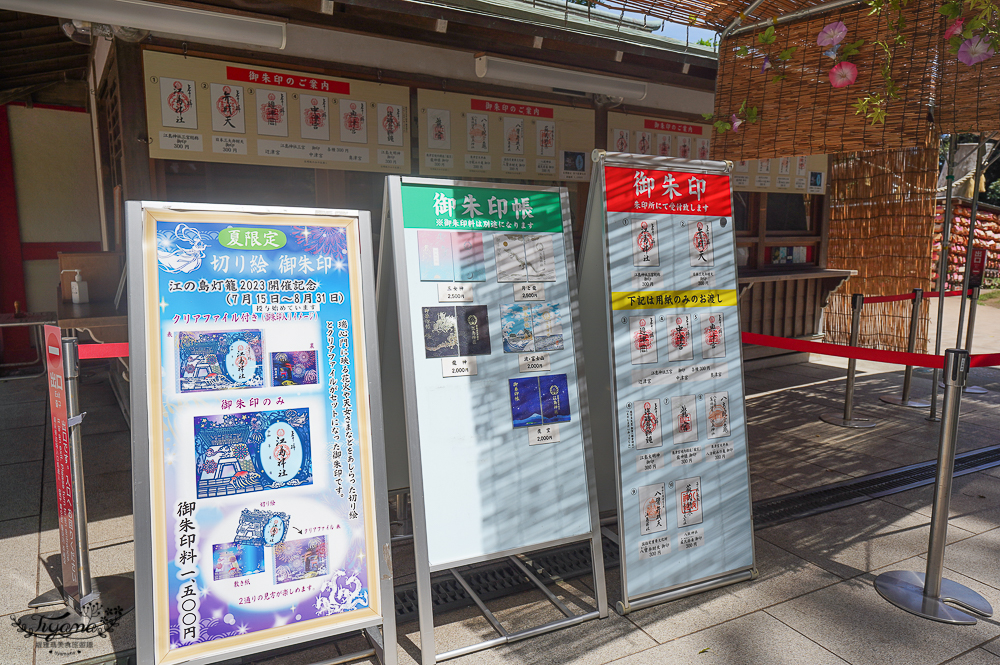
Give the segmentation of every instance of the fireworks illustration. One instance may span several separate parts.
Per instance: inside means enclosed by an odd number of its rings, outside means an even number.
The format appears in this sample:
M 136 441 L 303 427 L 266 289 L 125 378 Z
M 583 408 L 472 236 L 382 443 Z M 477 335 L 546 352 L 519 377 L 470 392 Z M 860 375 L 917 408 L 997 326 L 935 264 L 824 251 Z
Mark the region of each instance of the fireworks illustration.
M 307 252 L 314 255 L 335 256 L 339 257 L 347 254 L 345 229 L 339 228 L 317 227 L 294 227 L 294 236 L 299 245 Z

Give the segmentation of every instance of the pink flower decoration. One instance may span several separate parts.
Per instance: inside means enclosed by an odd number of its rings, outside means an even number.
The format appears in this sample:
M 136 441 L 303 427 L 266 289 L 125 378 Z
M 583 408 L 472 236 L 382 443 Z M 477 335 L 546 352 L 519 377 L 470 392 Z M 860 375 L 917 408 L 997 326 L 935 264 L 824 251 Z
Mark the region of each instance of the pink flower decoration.
M 846 37 L 847 29 L 846 25 L 842 21 L 837 21 L 829 24 L 822 29 L 818 35 L 817 42 L 818 46 L 833 46 L 840 43 Z
M 762 74 L 765 71 L 773 66 L 770 63 L 769 56 L 765 55 L 765 56 L 761 69 Z
M 740 126 L 744 121 L 740 119 L 735 115 L 737 114 L 732 114 L 731 119 L 732 130 L 735 132 L 738 132 Z
M 993 56 L 995 52 L 988 41 L 980 36 L 975 36 L 965 41 L 960 47 L 958 53 L 958 59 L 965 64 L 971 66 L 983 61 Z
M 944 39 L 949 39 L 953 36 L 961 33 L 963 25 L 965 18 L 960 18 L 956 20 L 949 26 L 944 34 Z
M 837 64 L 830 70 L 829 77 L 831 85 L 836 88 L 840 88 L 848 86 L 855 82 L 858 73 L 855 65 L 849 62 L 845 61 Z

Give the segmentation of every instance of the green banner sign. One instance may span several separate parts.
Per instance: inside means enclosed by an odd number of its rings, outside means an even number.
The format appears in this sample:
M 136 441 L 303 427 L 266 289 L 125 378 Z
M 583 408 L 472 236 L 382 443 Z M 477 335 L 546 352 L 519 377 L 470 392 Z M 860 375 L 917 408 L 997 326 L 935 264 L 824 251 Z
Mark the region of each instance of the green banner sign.
M 286 235 L 281 231 L 276 229 L 262 228 L 239 228 L 229 227 L 220 232 L 219 237 L 220 244 L 230 249 L 243 250 L 265 250 L 282 248 L 286 243 Z
M 494 230 L 500 232 L 562 233 L 563 225 L 560 192 L 484 187 L 461 187 L 403 183 L 402 190 L 404 228 L 459 230 Z

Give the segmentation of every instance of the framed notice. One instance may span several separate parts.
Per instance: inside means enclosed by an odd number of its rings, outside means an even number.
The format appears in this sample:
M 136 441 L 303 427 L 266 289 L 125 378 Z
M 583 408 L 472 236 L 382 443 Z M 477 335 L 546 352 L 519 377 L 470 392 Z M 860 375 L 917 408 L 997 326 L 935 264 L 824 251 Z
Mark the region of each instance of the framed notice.
M 410 173 L 408 104 L 410 95 L 406 87 L 333 77 L 319 74 L 167 53 L 146 49 L 143 54 L 149 150 L 152 158 L 398 173 Z
M 622 613 L 691 593 L 704 581 L 734 582 L 751 578 L 754 561 L 752 524 L 730 178 L 728 163 L 599 153 L 584 235 L 583 270 L 594 274 L 581 288 L 581 316 L 585 322 L 588 357 L 602 349 L 608 359 L 605 370 L 597 360 L 588 364 L 588 380 L 610 382 L 610 399 L 590 401 L 595 420 L 610 421 L 621 551 Z
M 713 126 L 674 119 L 654 118 L 612 111 L 608 113 L 608 148 L 617 152 L 630 152 L 643 155 L 651 155 L 667 157 L 685 157 L 707 159 L 710 149 L 710 142 Z M 704 155 L 698 156 L 699 145 Z
M 595 114 L 592 110 L 420 89 L 418 93 L 419 116 L 420 173 L 424 175 L 477 178 L 483 177 L 551 181 L 587 181 L 590 175 L 588 154 L 593 147 Z
M 422 647 L 424 663 L 434 662 L 429 573 L 577 541 L 590 540 L 597 581 L 598 615 L 606 614 L 598 514 L 590 446 L 585 383 L 582 378 L 573 253 L 566 189 L 389 177 L 379 276 L 379 312 L 398 311 L 381 321 L 383 354 L 391 345 L 399 349 L 401 361 L 394 369 L 387 362 L 385 380 L 401 385 L 404 416 L 390 430 L 390 439 L 408 442 Z
M 350 631 L 367 630 L 374 644 L 395 644 L 378 362 L 370 336 L 374 326 L 370 226 L 368 212 L 140 202 L 127 203 L 132 388 L 138 651 L 140 663 L 209 663 Z M 395 648 L 375 647 L 381 659 L 395 664 Z

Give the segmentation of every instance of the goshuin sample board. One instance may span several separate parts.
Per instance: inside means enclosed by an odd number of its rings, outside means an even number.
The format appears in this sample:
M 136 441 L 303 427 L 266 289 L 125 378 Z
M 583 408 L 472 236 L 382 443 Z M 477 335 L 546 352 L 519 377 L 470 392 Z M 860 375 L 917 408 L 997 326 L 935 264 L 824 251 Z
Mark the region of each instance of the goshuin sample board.
M 143 51 L 147 124 L 151 141 L 149 149 L 152 158 L 400 173 L 410 172 L 409 92 L 406 87 L 332 77 L 320 74 L 167 53 L 147 49 Z
M 374 330 L 370 222 L 367 212 L 128 202 L 129 297 L 135 475 L 137 642 L 141 664 L 208 663 L 359 629 L 382 630 L 386 644 L 395 644 L 391 562 L 381 554 L 389 548 L 377 354 L 367 334 Z M 395 664 L 395 647 L 380 656 Z
M 610 356 L 611 402 L 591 401 L 591 408 L 612 413 L 623 592 L 619 611 L 628 612 L 645 598 L 643 606 L 684 594 L 683 588 L 715 579 L 748 580 L 754 565 L 753 535 L 747 449 L 730 182 L 727 163 L 597 152 L 584 244 L 583 270 L 598 274 L 581 291 L 582 316 L 589 336 L 588 349 L 603 347 Z
M 435 663 L 430 573 L 575 541 L 590 540 L 599 610 L 538 627 L 539 633 L 606 614 L 601 544 L 580 352 L 568 193 L 565 189 L 389 177 L 379 274 L 379 305 L 383 353 L 394 344 L 401 352 L 398 368 L 388 359 L 383 380 L 401 384 L 404 414 L 386 428 L 390 442 L 405 440 L 408 446 L 423 664 Z M 490 640 L 475 646 L 478 650 L 498 643 Z

